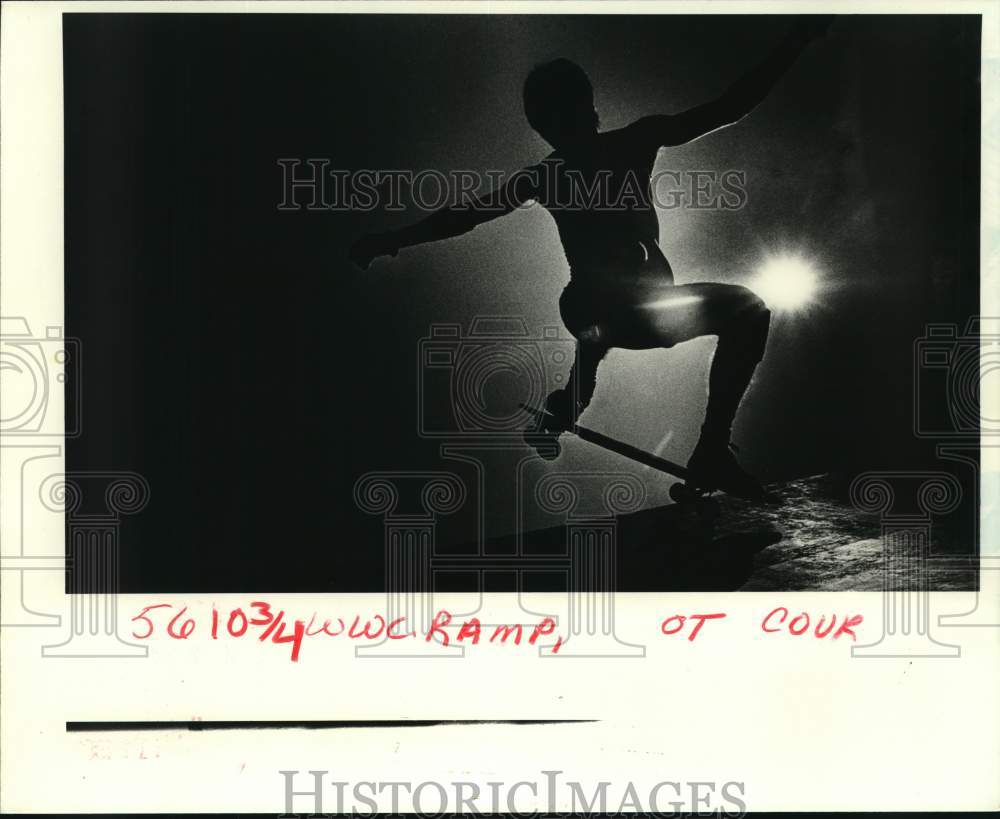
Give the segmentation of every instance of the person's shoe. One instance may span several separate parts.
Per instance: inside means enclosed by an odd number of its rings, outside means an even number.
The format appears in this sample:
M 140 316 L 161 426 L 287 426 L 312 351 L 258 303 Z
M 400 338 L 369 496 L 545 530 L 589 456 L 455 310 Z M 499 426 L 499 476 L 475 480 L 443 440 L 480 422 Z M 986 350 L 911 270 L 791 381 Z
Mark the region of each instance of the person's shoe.
M 544 409 L 546 414 L 543 418 L 542 423 L 546 431 L 556 434 L 572 429 L 575 424 L 581 408 L 575 403 L 567 390 L 563 389 L 557 389 L 550 393 L 546 400 Z
M 535 450 L 539 456 L 547 460 L 553 460 L 559 456 L 561 449 L 558 439 L 562 433 L 571 429 L 575 424 L 579 408 L 574 406 L 566 390 L 554 390 L 546 399 L 543 415 L 539 416 L 535 428 L 524 433 L 524 441 Z
M 719 490 L 735 496 L 756 500 L 766 499 L 766 494 L 761 484 L 740 466 L 735 457 L 732 444 L 720 444 L 701 439 L 689 459 L 687 466 L 692 475 L 693 483 L 700 487 L 711 490 Z

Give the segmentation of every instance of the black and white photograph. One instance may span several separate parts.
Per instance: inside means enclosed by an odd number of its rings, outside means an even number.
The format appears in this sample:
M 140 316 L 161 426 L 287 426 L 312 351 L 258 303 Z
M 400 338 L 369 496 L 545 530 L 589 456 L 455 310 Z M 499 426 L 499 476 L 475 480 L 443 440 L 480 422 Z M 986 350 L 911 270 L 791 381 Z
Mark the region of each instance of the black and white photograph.
M 1000 807 L 1000 524 L 1000 172 L 1000 6 L 996 1 L 892 2 L 350 0 L 346 2 L 12 2 L 3 3 L 0 42 L 0 612 L 0 813 L 263 815 L 642 815 L 995 810 Z
M 391 517 L 435 516 L 425 570 L 432 588 L 456 591 L 560 590 L 571 518 L 617 519 L 608 579 L 621 591 L 878 590 L 883 577 L 879 502 L 870 495 L 884 470 L 913 473 L 914 485 L 894 487 L 913 513 L 935 518 L 923 549 L 943 564 L 930 578 L 931 589 L 975 589 L 980 338 L 1000 330 L 979 317 L 979 18 L 972 15 L 186 15 L 68 13 L 64 18 L 66 335 L 81 342 L 81 366 L 67 383 L 81 410 L 80 434 L 66 443 L 71 472 L 126 465 L 150 482 L 150 504 L 130 522 L 119 560 L 124 592 L 380 592 L 388 560 L 382 530 Z M 973 444 L 943 457 L 936 448 L 957 436 Z M 930 506 L 917 504 L 923 479 L 932 481 Z

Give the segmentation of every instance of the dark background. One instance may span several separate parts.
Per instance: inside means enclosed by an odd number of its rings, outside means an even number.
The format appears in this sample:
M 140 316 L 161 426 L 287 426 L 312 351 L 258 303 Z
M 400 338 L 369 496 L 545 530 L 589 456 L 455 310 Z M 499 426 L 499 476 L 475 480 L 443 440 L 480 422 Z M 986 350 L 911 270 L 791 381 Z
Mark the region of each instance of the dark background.
M 338 169 L 517 169 L 548 153 L 520 113 L 520 85 L 533 64 L 562 54 L 579 62 L 592 76 L 603 127 L 619 127 L 644 114 L 679 111 L 715 97 L 780 38 L 791 22 L 783 17 L 67 14 L 64 18 L 66 333 L 82 341 L 82 435 L 68 443 L 68 470 L 136 470 L 151 483 L 151 504 L 123 530 L 122 591 L 374 591 L 382 588 L 382 521 L 357 510 L 351 487 L 368 470 L 454 470 L 471 482 L 471 466 L 440 457 L 440 440 L 418 436 L 418 400 L 433 422 L 449 418 L 447 388 L 419 397 L 418 346 L 434 323 L 469 325 L 476 315 L 520 316 L 533 336 L 560 324 L 556 300 L 569 277 L 550 218 L 537 208 L 519 212 L 450 242 L 411 249 L 362 273 L 344 259 L 351 241 L 365 232 L 406 225 L 418 213 L 282 211 L 281 158 L 324 158 Z M 933 444 L 913 435 L 914 344 L 928 322 L 964 322 L 978 311 L 979 20 L 978 16 L 840 17 L 829 35 L 806 52 L 759 109 L 733 128 L 661 154 L 657 168 L 747 171 L 748 203 L 741 211 L 672 210 L 661 213 L 661 243 L 680 283 L 703 280 L 747 282 L 766 254 L 792 249 L 815 261 L 825 287 L 808 313 L 776 317 L 766 359 L 735 429 L 743 461 L 766 481 L 823 472 L 934 466 Z M 701 421 L 710 338 L 674 350 L 610 355 L 586 424 L 676 460 L 685 461 Z M 512 470 L 527 451 L 515 445 L 487 459 L 489 535 L 514 530 Z M 636 466 L 571 440 L 561 461 L 532 469 L 632 471 L 648 483 L 650 505 L 666 502 L 666 482 Z M 525 395 L 515 376 L 500 374 L 487 385 L 484 400 L 508 409 Z M 443 544 L 475 540 L 469 510 L 441 522 Z M 547 523 L 528 509 L 527 528 Z

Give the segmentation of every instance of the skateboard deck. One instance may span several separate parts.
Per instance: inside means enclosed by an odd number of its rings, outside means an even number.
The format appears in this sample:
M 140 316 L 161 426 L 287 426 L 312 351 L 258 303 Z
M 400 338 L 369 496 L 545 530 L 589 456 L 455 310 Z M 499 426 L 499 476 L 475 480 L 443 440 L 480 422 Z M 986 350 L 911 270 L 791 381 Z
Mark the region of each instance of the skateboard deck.
M 566 431 L 588 442 L 664 473 L 680 479 L 683 483 L 672 484 L 669 491 L 670 497 L 677 503 L 704 496 L 713 491 L 711 488 L 700 486 L 693 480 L 690 472 L 686 467 L 580 425 L 576 423 Z M 525 430 L 525 442 L 536 448 L 540 446 L 539 438 L 552 437 L 552 447 L 559 447 L 555 437 L 532 430 Z M 540 421 L 550 414 L 547 411 L 521 402 L 520 407 Z

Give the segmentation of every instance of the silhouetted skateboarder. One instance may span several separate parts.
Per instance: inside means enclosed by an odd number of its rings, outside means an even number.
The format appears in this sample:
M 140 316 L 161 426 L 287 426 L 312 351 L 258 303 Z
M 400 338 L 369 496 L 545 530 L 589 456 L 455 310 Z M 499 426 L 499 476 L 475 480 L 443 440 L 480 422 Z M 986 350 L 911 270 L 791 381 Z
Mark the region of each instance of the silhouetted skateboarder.
M 666 348 L 703 335 L 719 336 L 709 376 L 709 399 L 700 437 L 687 465 L 699 485 L 749 497 L 762 495 L 760 484 L 739 466 L 731 450 L 730 435 L 735 414 L 765 348 L 771 314 L 762 300 L 743 286 L 713 283 L 674 286 L 672 269 L 658 246 L 659 223 L 651 201 L 650 178 L 659 148 L 686 143 L 740 120 L 760 103 L 809 42 L 829 27 L 829 16 L 803 16 L 772 53 L 714 101 L 676 115 L 649 115 L 620 130 L 599 133 L 591 83 L 582 68 L 563 58 L 534 68 L 524 83 L 524 108 L 529 123 L 555 150 L 540 163 L 515 175 L 503 186 L 480 199 L 438 211 L 416 224 L 398 231 L 364 236 L 350 249 L 351 260 L 365 269 L 376 256 L 397 254 L 399 248 L 459 235 L 534 199 L 553 214 L 572 276 L 559 301 L 563 322 L 578 341 L 577 358 L 566 387 L 549 395 L 541 431 L 554 437 L 571 427 L 593 397 L 599 363 L 611 348 L 639 349 Z

